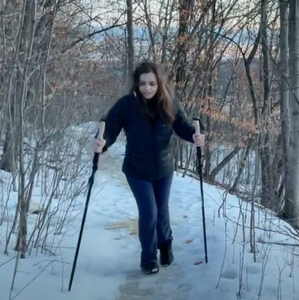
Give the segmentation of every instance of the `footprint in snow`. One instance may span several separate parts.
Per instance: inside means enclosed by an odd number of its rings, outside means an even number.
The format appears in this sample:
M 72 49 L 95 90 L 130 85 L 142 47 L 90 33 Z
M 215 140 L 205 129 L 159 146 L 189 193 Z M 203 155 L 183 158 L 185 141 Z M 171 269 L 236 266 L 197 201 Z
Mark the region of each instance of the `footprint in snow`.
M 238 271 L 234 269 L 228 269 L 224 271 L 221 276 L 223 278 L 232 280 L 238 278 Z

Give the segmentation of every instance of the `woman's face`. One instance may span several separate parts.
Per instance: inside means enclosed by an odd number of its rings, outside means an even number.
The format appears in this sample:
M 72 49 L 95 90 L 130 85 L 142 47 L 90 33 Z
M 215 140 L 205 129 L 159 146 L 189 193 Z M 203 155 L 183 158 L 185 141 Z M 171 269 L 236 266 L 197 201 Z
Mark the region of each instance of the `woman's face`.
M 158 90 L 158 85 L 156 76 L 154 73 L 150 72 L 150 73 L 141 74 L 140 78 L 139 79 L 139 90 L 140 92 L 146 100 L 149 100 L 153 98 L 156 94 Z

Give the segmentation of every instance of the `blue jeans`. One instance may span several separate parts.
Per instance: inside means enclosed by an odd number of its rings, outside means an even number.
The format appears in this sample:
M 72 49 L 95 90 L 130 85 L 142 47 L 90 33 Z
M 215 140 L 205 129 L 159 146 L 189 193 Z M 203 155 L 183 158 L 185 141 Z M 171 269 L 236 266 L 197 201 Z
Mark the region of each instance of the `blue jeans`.
M 140 180 L 127 176 L 127 181 L 136 200 L 139 213 L 139 238 L 141 245 L 141 266 L 153 262 L 157 262 L 157 249 L 166 242 L 172 238 L 172 231 L 170 226 L 169 209 L 169 199 L 173 176 L 173 172 L 171 175 L 154 181 L 146 181 Z

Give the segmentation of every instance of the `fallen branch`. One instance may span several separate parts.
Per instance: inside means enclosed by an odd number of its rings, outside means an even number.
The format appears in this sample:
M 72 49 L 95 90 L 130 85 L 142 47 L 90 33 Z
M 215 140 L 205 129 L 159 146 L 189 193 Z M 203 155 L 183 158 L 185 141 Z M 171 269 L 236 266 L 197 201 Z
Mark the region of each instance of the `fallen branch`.
M 269 242 L 258 240 L 257 243 L 266 244 L 275 245 L 286 246 L 299 247 L 299 244 L 292 244 L 277 242 Z

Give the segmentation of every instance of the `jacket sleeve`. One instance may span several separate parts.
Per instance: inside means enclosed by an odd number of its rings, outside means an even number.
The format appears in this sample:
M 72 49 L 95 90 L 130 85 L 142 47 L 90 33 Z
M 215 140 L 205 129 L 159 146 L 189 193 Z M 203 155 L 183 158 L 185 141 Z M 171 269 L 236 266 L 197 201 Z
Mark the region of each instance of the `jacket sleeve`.
M 175 119 L 173 123 L 173 129 L 178 136 L 184 140 L 189 142 L 194 143 L 193 139 L 193 135 L 195 132 L 195 127 L 188 121 L 187 116 L 182 106 L 179 102 L 175 102 L 175 109 L 176 113 L 175 115 Z M 203 130 L 203 126 L 201 122 L 200 123 L 201 130 Z
M 124 114 L 126 101 L 125 97 L 117 101 L 108 112 L 105 121 L 105 131 L 103 137 L 106 141 L 106 144 L 103 149 L 103 152 L 107 151 L 109 147 L 113 145 L 115 142 L 123 127 L 124 119 Z

